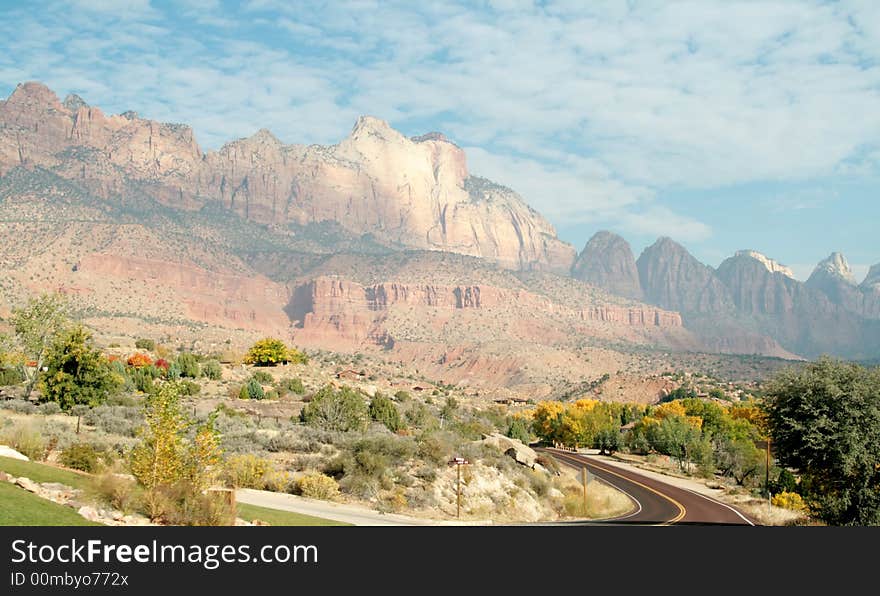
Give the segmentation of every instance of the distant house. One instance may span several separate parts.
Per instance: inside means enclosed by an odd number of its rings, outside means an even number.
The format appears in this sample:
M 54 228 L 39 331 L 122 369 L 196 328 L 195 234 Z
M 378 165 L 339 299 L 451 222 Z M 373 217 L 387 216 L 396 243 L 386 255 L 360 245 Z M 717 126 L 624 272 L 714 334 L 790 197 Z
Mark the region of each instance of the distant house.
M 510 397 L 508 398 L 499 398 L 494 400 L 493 399 L 494 403 L 501 404 L 509 406 L 520 405 L 524 405 L 528 404 L 528 399 L 519 397 Z
M 362 372 L 356 371 L 351 369 L 347 369 L 337 373 L 336 376 L 337 379 L 352 380 L 359 380 L 363 379 L 366 375 Z

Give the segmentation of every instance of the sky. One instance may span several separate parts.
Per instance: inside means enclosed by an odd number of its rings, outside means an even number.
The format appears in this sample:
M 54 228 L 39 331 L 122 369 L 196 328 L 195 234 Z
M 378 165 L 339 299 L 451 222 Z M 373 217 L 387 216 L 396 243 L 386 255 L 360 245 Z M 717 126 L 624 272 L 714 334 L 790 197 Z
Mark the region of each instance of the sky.
M 204 151 L 268 127 L 284 143 L 333 144 L 347 136 L 359 115 L 378 116 L 408 136 L 440 130 L 466 151 L 470 171 L 515 189 L 556 227 L 560 237 L 580 249 L 597 230 L 608 229 L 629 239 L 636 256 L 660 236 L 671 236 L 712 267 L 739 249 L 755 249 L 793 268 L 798 279 L 805 279 L 818 261 L 836 250 L 846 254 L 859 281 L 880 256 L 880 3 L 870 0 L 848 2 L 778 1 L 637 1 L 323 2 L 184 0 L 70 0 L 63 2 L 0 0 L 0 96 L 6 96 L 21 82 L 37 79 L 63 97 L 73 92 L 110 114 L 133 110 L 146 118 L 191 124 Z

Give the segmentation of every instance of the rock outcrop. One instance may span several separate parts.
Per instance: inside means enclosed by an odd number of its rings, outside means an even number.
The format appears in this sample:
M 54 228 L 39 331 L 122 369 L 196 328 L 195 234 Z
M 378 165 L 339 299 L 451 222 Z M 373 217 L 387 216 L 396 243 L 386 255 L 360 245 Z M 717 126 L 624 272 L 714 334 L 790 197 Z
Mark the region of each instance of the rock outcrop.
M 644 297 L 635 260 L 630 245 L 622 237 L 607 231 L 600 231 L 589 240 L 573 265 L 571 272 L 572 277 L 604 289 L 611 293 L 640 301 Z
M 349 136 L 334 146 L 285 145 L 265 129 L 213 152 L 202 153 L 189 126 L 144 120 L 132 112 L 109 116 L 75 96 L 62 103 L 52 91 L 38 83 L 24 83 L 0 107 L 0 176 L 15 167 L 36 165 L 49 168 L 74 179 L 105 199 L 126 194 L 134 181 L 139 192 L 176 209 L 197 209 L 212 201 L 258 223 L 283 225 L 334 221 L 353 234 L 368 234 L 391 246 L 447 251 L 486 258 L 510 269 L 537 269 L 568 273 L 575 256 L 574 248 L 558 239 L 553 227 L 510 189 L 469 175 L 464 152 L 437 132 L 409 139 L 380 119 L 360 117 Z
M 786 266 L 781 264 L 761 253 L 753 250 L 742 250 L 736 252 L 735 256 L 739 257 L 743 256 L 752 258 L 764 265 L 767 270 L 772 273 L 780 273 L 790 278 L 794 279 L 794 273 L 792 269 Z
M 385 321 L 390 310 L 396 307 L 430 308 L 435 313 L 453 313 L 457 311 L 506 311 L 512 308 L 531 313 L 535 319 L 551 315 L 569 318 L 573 321 L 584 321 L 636 327 L 678 328 L 682 326 L 680 314 L 649 307 L 631 307 L 603 305 L 574 309 L 557 304 L 545 297 L 527 291 L 481 285 L 457 285 L 405 284 L 390 282 L 364 286 L 352 281 L 335 277 L 319 277 L 295 288 L 286 311 L 297 328 L 296 336 L 301 343 L 317 342 L 334 337 L 353 343 L 369 343 L 390 347 L 394 345 L 395 340 L 386 328 Z

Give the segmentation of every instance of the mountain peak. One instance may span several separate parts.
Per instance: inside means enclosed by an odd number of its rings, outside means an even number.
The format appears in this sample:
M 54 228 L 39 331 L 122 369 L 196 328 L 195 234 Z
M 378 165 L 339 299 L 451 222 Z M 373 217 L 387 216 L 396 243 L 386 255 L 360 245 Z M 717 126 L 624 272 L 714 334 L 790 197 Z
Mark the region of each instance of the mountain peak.
M 826 274 L 840 279 L 852 285 L 857 285 L 851 268 L 847 260 L 843 254 L 839 252 L 833 252 L 830 256 L 820 262 L 815 268 L 811 277 L 821 274 Z
M 635 260 L 629 243 L 619 235 L 603 230 L 593 235 L 587 243 L 572 267 L 571 275 L 577 279 L 605 289 L 615 294 L 638 300 L 642 299 L 643 295 Z
M 350 136 L 354 137 L 359 133 L 378 133 L 383 134 L 393 130 L 387 121 L 368 115 L 362 115 L 357 120 L 353 128 Z
M 420 135 L 411 137 L 410 140 L 414 142 L 419 143 L 429 141 L 437 141 L 451 143 L 447 137 L 443 133 L 434 131 Z
M 80 108 L 84 107 L 88 108 L 89 106 L 81 97 L 75 94 L 68 94 L 62 103 L 63 106 L 72 112 L 77 112 Z
M 267 128 L 261 128 L 246 140 L 263 144 L 282 145 L 281 141 Z
M 860 286 L 864 289 L 872 288 L 876 288 L 880 289 L 880 263 L 872 265 L 866 277 Z
M 794 279 L 794 272 L 788 267 L 783 265 L 761 253 L 750 249 L 740 250 L 735 253 L 735 257 L 747 257 L 759 261 L 770 273 L 781 273 L 787 277 Z
M 7 101 L 8 104 L 25 104 L 40 103 L 49 105 L 56 104 L 60 106 L 59 98 L 49 87 L 42 83 L 33 81 L 23 83 L 19 83 L 10 95 Z

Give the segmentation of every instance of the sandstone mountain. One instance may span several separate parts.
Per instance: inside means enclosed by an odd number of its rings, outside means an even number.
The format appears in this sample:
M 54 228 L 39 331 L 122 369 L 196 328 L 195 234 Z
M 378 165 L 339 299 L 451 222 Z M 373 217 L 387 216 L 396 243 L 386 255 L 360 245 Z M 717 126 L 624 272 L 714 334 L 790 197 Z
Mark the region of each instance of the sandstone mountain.
M 378 118 L 360 117 L 348 137 L 333 146 L 285 145 L 266 130 L 203 153 L 189 127 L 146 120 L 134 112 L 108 116 L 75 95 L 63 101 L 41 84 L 25 83 L 0 105 L 0 234 L 15 241 L 0 244 L 0 318 L 32 293 L 61 289 L 90 326 L 121 336 L 143 335 L 203 342 L 208 348 L 245 345 L 262 334 L 278 335 L 307 348 L 367 353 L 436 379 L 539 397 L 562 385 L 576 386 L 610 373 L 662 370 L 673 354 L 713 352 L 794 358 L 828 352 L 849 357 L 876 354 L 878 331 L 863 319 L 869 311 L 880 317 L 880 267 L 861 285 L 861 315 L 793 279 L 785 267 L 754 251 L 742 251 L 716 272 L 669 238 L 662 238 L 635 259 L 625 239 L 603 231 L 590 239 L 576 261 L 574 248 L 558 239 L 552 226 L 510 189 L 468 173 L 464 152 L 438 132 L 407 139 Z
M 779 272 L 771 272 L 757 260 L 741 255 L 726 259 L 718 268 L 717 275 L 729 289 L 739 312 L 754 319 L 759 327 L 792 352 L 812 357 L 825 353 L 865 358 L 880 346 L 880 326 L 866 320 L 835 303 L 824 293 Z
M 840 306 L 849 311 L 864 317 L 874 319 L 880 318 L 880 300 L 878 296 L 877 272 L 875 268 L 871 270 L 862 284 L 858 285 L 847 260 L 845 256 L 839 252 L 835 252 L 818 264 L 806 282 L 807 286 L 823 293 L 835 304 Z
M 643 295 L 636 263 L 629 243 L 621 237 L 608 231 L 599 231 L 589 240 L 573 265 L 571 273 L 572 277 L 604 289 L 614 294 L 642 301 Z
M 220 151 L 202 153 L 188 126 L 155 123 L 132 112 L 110 117 L 73 95 L 62 101 L 40 84 L 24 84 L 0 105 L 0 234 L 16 241 L 0 243 L 0 318 L 35 292 L 61 290 L 84 321 L 113 341 L 138 336 L 154 337 L 178 346 L 194 342 L 204 350 L 240 349 L 262 335 L 276 335 L 305 348 L 366 353 L 421 377 L 538 397 L 564 384 L 576 385 L 617 371 L 658 370 L 664 365 L 650 354 L 699 350 L 702 345 L 675 312 L 619 297 L 568 277 L 575 251 L 557 239 L 552 227 L 510 190 L 467 173 L 463 151 L 437 133 L 408 140 L 377 119 L 361 118 L 349 137 L 332 147 L 283 145 L 268 130 L 226 145 Z
M 489 259 L 511 269 L 540 269 L 567 273 L 575 256 L 574 248 L 558 239 L 553 227 L 511 190 L 469 174 L 464 151 L 436 132 L 409 140 L 377 118 L 360 117 L 349 136 L 334 146 L 284 145 L 267 130 L 225 145 L 219 151 L 202 153 L 189 126 L 144 120 L 133 112 L 109 116 L 75 96 L 61 102 L 53 92 L 39 83 L 24 83 L 0 107 L 0 176 L 19 166 L 50 168 L 105 199 L 140 192 L 176 209 L 197 210 L 212 202 L 257 223 L 279 225 L 333 222 L 354 235 L 368 235 L 385 245 L 455 252 Z
M 670 309 L 691 313 L 708 313 L 719 314 L 733 311 L 734 307 L 732 299 L 727 289 L 715 275 L 711 268 L 701 263 L 682 246 L 669 238 L 663 237 L 642 252 L 638 259 L 637 264 L 642 289 L 648 302 Z
M 637 264 L 647 302 L 681 312 L 685 326 L 696 333 L 707 347 L 720 351 L 758 350 L 762 353 L 814 357 L 825 353 L 865 359 L 880 348 L 880 326 L 866 319 L 863 294 L 852 284 L 848 266 L 840 255 L 834 255 L 819 267 L 810 282 L 803 283 L 794 279 L 789 269 L 754 251 L 740 251 L 725 261 L 715 270 L 699 262 L 683 247 L 667 238 L 662 238 L 640 255 Z

